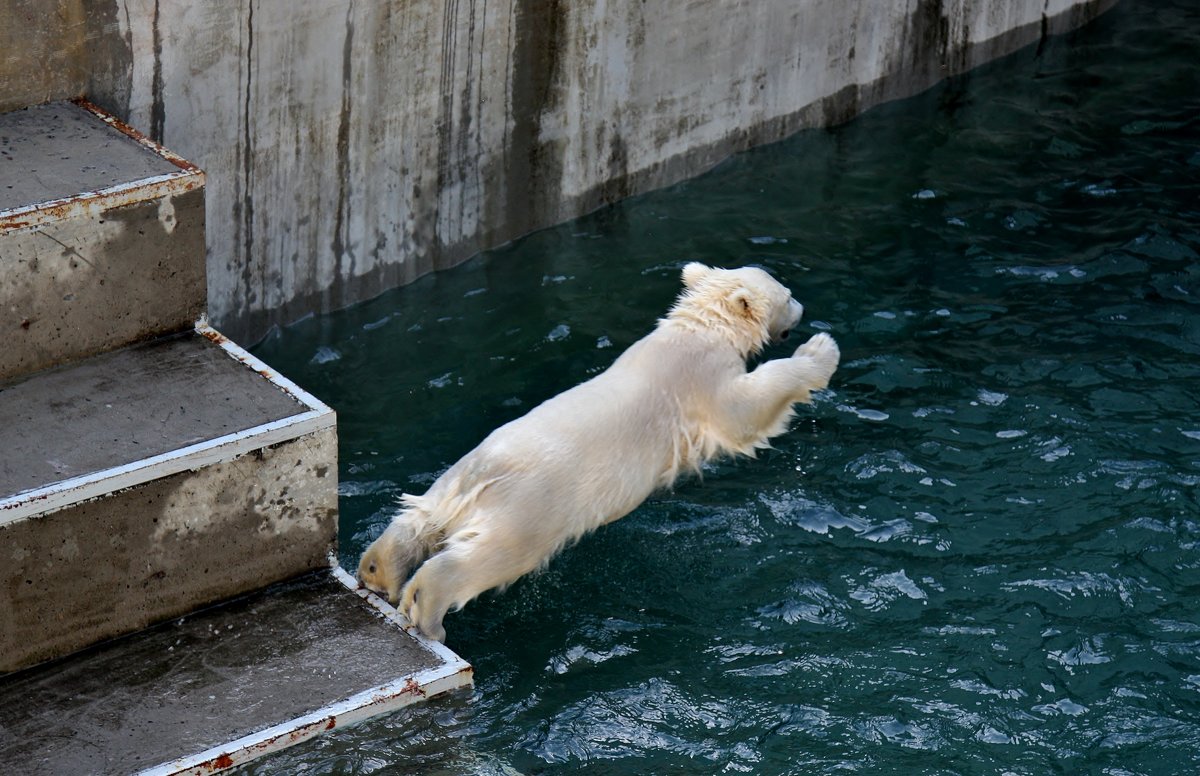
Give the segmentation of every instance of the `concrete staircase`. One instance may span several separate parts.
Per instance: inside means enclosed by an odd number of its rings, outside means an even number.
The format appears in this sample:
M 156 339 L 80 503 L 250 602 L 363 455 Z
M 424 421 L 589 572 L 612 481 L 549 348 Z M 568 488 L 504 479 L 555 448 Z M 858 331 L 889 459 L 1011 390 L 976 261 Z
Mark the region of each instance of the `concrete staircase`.
M 470 667 L 443 647 L 410 635 L 394 610 L 362 590 L 332 561 L 337 539 L 337 448 L 335 415 L 330 409 L 205 324 L 204 173 L 84 101 L 44 105 L 0 116 L 0 559 L 0 761 L 26 763 L 28 772 L 213 772 L 337 726 L 472 682 Z

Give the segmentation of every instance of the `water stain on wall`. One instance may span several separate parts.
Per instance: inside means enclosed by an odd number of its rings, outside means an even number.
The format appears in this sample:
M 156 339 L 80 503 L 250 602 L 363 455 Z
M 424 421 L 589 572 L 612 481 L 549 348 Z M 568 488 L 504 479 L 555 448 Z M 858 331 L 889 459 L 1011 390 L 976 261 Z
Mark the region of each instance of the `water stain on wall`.
M 547 225 L 700 173 L 731 154 L 808 127 L 841 123 L 874 104 L 916 92 L 945 77 L 1091 18 L 1116 0 L 1062 0 L 1052 10 L 1046 0 L 915 0 L 881 9 L 865 1 L 819 0 L 801 10 L 782 0 L 588 4 L 574 0 L 452 0 L 441 3 L 298 0 L 294 3 L 58 0 L 0 0 L 0 45 L 0 109 L 83 93 L 199 164 L 208 174 L 210 316 L 241 341 L 254 341 L 274 325 L 359 301 Z
M 120 116 L 128 114 L 133 55 L 128 22 L 128 8 L 116 0 L 4 0 L 0 5 L 0 113 L 53 100 L 87 95 L 96 103 Z

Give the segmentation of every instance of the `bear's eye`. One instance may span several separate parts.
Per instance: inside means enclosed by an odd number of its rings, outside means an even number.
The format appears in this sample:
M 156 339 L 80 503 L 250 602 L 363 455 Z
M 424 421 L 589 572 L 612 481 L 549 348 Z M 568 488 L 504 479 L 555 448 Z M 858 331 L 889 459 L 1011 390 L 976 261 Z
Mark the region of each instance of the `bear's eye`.
M 376 571 L 376 567 L 374 563 L 368 565 L 368 573 L 374 574 Z

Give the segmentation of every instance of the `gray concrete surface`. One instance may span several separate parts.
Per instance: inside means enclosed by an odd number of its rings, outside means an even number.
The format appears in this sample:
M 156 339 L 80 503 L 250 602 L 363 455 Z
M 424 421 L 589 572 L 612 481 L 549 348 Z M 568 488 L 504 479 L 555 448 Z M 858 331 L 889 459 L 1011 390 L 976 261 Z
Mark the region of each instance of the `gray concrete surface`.
M 288 577 L 328 565 L 328 554 L 337 547 L 336 431 L 330 428 L 193 471 L 179 473 L 47 514 L 0 526 L 0 590 L 0 673 L 27 667 Z
M 0 328 L 6 345 L 0 349 L 0 381 L 159 335 L 189 329 L 205 309 L 206 285 L 204 261 L 204 192 L 203 188 L 151 201 L 104 210 L 97 216 L 77 214 L 35 227 L 6 230 L 0 225 Z
M 184 170 L 71 103 L 54 104 L 0 115 L 0 257 L 0 333 L 6 345 L 0 349 L 0 381 L 159 335 L 189 329 L 206 307 L 204 175 L 197 170 Z
M 0 114 L 0 157 L 3 161 L 3 176 L 0 180 L 0 211 L 58 199 L 146 178 L 180 172 L 177 165 L 150 152 L 131 138 L 115 131 L 79 106 L 68 102 L 57 102 Z
M 0 107 L 28 102 L 31 52 L 49 52 L 65 62 L 61 75 L 37 73 L 41 91 L 58 97 L 83 92 L 205 169 L 209 175 L 208 276 L 211 314 L 218 327 L 241 341 L 255 340 L 270 326 L 351 303 L 526 233 L 624 197 L 695 175 L 734 152 L 810 127 L 838 123 L 883 100 L 910 95 L 940 79 L 1096 17 L 1116 0 L 755 0 L 613 3 L 578 0 L 500 0 L 486 3 L 325 0 L 262 0 L 258 2 L 167 0 L 132 5 L 114 0 L 64 0 L 59 17 L 26 40 L 10 22 L 40 15 L 42 0 L 1 0 Z
M 0 497 L 127 464 L 210 439 L 301 414 L 309 409 L 236 361 L 204 337 L 192 333 L 156 340 L 88 359 L 65 368 L 41 372 L 0 390 Z
M 93 93 L 102 93 L 121 104 L 128 102 L 129 78 L 133 54 L 129 36 L 122 32 L 120 3 L 104 0 L 54 0 L 50 2 L 28 2 L 24 0 L 0 0 L 0 69 L 5 75 L 0 86 L 0 111 Z
M 0 617 L 0 672 L 20 669 L 326 564 L 337 539 L 337 443 L 332 413 L 320 424 L 306 421 L 290 431 L 285 419 L 311 417 L 309 409 L 203 336 L 191 334 L 139 345 L 31 376 L 0 391 L 0 498 L 63 480 L 137 469 L 122 490 L 103 489 L 99 498 L 73 497 L 58 507 L 42 507 L 17 521 L 0 520 Z M 161 454 L 272 423 L 286 426 L 268 438 L 257 431 L 233 445 L 213 447 L 186 467 L 143 463 Z M 35 507 L 52 499 L 20 496 Z
M 370 610 L 358 596 L 330 578 L 328 572 L 320 572 L 113 642 L 36 669 L 0 678 L 0 758 L 8 771 L 26 774 L 126 774 L 228 742 L 243 735 L 288 721 L 392 680 L 440 664 L 436 657 Z

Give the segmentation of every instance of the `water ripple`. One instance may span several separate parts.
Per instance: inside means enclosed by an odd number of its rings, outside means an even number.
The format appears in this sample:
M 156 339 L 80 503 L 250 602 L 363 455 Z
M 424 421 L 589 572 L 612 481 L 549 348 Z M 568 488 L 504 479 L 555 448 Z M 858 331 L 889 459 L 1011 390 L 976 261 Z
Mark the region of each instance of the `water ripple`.
M 256 354 L 338 409 L 342 551 L 351 563 L 394 513 L 395 489 L 419 491 L 494 428 L 603 368 L 653 326 L 675 295 L 684 261 L 763 265 L 795 291 L 809 315 L 803 329 L 833 331 L 844 356 L 829 390 L 798 410 L 794 427 L 754 460 L 721 461 L 560 553 L 546 568 L 447 617 L 448 644 L 475 664 L 477 689 L 340 731 L 246 769 L 264 773 L 725 773 L 1182 774 L 1200 772 L 1200 345 L 1200 104 L 1194 53 L 1200 49 L 1200 10 L 1192 0 L 1123 0 L 1093 25 L 827 130 L 812 131 L 723 163 L 709 175 L 601 209 L 579 221 L 541 232 L 353 308 L 273 333 Z

